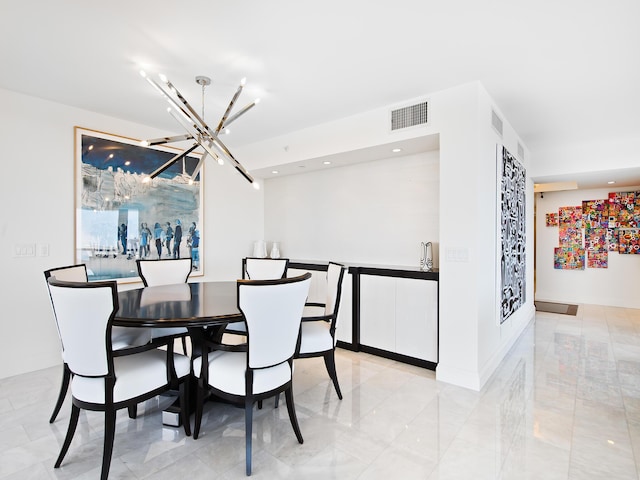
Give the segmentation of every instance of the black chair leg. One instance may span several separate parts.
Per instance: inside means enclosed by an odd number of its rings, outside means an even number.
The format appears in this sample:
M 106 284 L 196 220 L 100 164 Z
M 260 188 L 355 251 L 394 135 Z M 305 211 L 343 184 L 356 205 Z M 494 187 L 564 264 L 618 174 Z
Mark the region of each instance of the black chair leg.
M 252 467 L 251 463 L 252 457 L 252 423 L 253 405 L 253 401 L 248 395 L 245 399 L 245 427 L 246 459 L 246 475 L 250 476 Z
M 104 439 L 103 456 L 101 476 L 101 480 L 107 480 L 109 472 L 113 448 L 115 432 L 116 414 L 115 410 L 111 409 L 107 409 L 105 412 L 105 424 Z
M 49 423 L 53 423 L 55 420 L 63 404 L 68 388 L 71 376 L 71 373 L 66 363 L 64 363 L 63 368 L 63 374 L 62 381 L 58 398 L 52 414 L 50 418 Z
M 342 400 L 342 396 L 338 381 L 336 369 L 335 364 L 334 349 L 329 352 L 325 353 L 324 358 L 325 365 L 328 373 L 332 381 L 339 399 Z
M 186 437 L 191 435 L 190 421 L 189 402 L 189 378 L 186 378 L 180 385 L 179 389 L 180 395 L 180 410 L 185 433 Z
M 294 402 L 293 397 L 292 389 L 290 386 L 285 392 L 285 396 L 289 418 L 299 443 L 303 445 L 303 438 L 299 426 L 295 410 Z
M 182 336 L 182 343 L 183 351 L 184 355 L 187 355 L 187 349 L 186 336 Z
M 137 404 L 133 404 L 135 405 L 130 405 L 128 408 L 128 414 L 130 419 L 136 419 L 137 417 Z
M 80 410 L 80 408 L 73 404 L 72 407 L 67 433 L 64 442 L 59 455 L 53 468 L 59 468 L 68 450 L 74 435 L 77 426 Z
M 198 379 L 198 382 L 196 398 L 196 407 L 194 429 L 193 434 L 193 438 L 196 439 L 198 438 L 201 424 L 203 410 L 204 396 L 204 391 L 205 387 L 201 379 Z

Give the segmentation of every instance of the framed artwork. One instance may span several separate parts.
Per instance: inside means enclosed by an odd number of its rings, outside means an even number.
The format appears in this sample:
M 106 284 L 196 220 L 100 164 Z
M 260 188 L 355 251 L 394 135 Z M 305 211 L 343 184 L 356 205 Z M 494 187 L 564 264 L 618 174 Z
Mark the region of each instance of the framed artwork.
M 563 226 L 559 228 L 559 246 L 569 247 L 576 246 L 582 246 L 583 242 L 582 229 L 570 227 Z
M 546 226 L 549 227 L 557 227 L 558 225 L 558 214 L 556 213 L 546 213 Z
M 574 247 L 556 247 L 554 250 L 554 269 L 573 270 L 584 270 L 585 266 L 585 252 L 584 248 Z
M 587 268 L 608 268 L 608 250 L 603 248 L 599 248 L 597 249 L 587 250 Z
M 203 230 L 203 192 L 202 169 L 195 177 L 191 177 L 200 159 L 199 155 L 188 155 L 152 180 L 148 175 L 177 155 L 181 150 L 164 146 L 143 147 L 138 140 L 75 127 L 75 262 L 86 264 L 90 280 L 115 279 L 119 281 L 139 281 L 135 260 L 139 258 L 150 259 L 188 257 L 194 259 L 193 275 L 202 275 L 203 255 L 200 235 Z
M 608 199 L 603 199 L 601 200 L 593 200 L 583 201 L 582 204 L 583 222 L 585 228 L 605 228 L 608 226 L 609 212 L 609 204 Z
M 619 235 L 618 239 L 619 250 L 618 250 L 620 254 L 640 254 L 640 229 L 624 229 L 620 228 L 619 231 Z
M 498 202 L 500 223 L 500 249 L 499 254 L 501 271 L 499 276 L 501 284 L 499 289 L 500 295 L 500 324 L 504 322 L 524 304 L 526 299 L 526 203 L 526 171 L 523 165 L 512 156 L 505 147 L 498 145 L 497 150 L 497 166 L 500 197 Z
M 560 207 L 558 212 L 559 218 L 559 225 L 562 226 L 576 228 L 582 228 L 582 206 L 568 206 L 566 207 Z

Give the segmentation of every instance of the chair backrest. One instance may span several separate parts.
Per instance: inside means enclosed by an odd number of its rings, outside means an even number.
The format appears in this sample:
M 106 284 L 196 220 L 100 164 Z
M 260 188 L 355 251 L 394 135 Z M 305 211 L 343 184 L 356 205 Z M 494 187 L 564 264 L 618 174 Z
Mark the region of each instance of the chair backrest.
M 73 265 L 55 268 L 44 271 L 45 280 L 48 280 L 51 276 L 58 280 L 74 282 L 87 282 L 88 280 L 87 270 L 85 264 L 76 264 L 78 265 Z
M 275 280 L 238 280 L 237 284 L 238 292 L 238 306 L 244 316 L 247 325 L 248 367 L 254 369 L 263 368 L 279 364 L 292 358 L 296 348 L 299 336 L 302 314 L 308 293 L 312 275 L 308 272 L 303 275 L 297 277 Z
M 155 260 L 144 260 L 140 259 L 136 260 L 139 275 L 143 282 L 144 286 L 154 286 L 186 283 L 192 269 L 192 258 L 188 258 Z
M 79 376 L 98 377 L 109 375 L 113 372 L 113 362 L 111 354 L 111 324 L 116 311 L 118 310 L 117 287 L 116 281 L 86 283 L 61 281 L 54 278 L 49 278 L 48 283 L 57 325 L 65 351 L 65 361 L 72 373 Z
M 337 315 L 340 301 L 342 283 L 346 268 L 345 266 L 330 261 L 327 272 L 327 297 L 325 305 L 325 315 L 334 315 L 336 318 L 333 319 L 334 323 L 337 321 Z
M 273 259 L 267 258 L 257 258 L 249 257 L 244 260 L 247 278 L 253 280 L 270 280 L 281 279 L 286 277 L 289 260 L 286 258 Z

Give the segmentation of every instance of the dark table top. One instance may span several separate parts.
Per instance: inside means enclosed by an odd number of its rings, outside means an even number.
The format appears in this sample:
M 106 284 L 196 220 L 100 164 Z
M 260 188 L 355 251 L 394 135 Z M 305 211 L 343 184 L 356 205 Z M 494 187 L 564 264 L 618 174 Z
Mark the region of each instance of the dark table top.
M 231 321 L 241 320 L 242 316 L 237 306 L 237 284 L 234 280 L 226 282 L 208 282 L 146 287 L 118 292 L 119 309 L 114 318 L 113 325 L 132 327 L 200 327 L 225 324 Z

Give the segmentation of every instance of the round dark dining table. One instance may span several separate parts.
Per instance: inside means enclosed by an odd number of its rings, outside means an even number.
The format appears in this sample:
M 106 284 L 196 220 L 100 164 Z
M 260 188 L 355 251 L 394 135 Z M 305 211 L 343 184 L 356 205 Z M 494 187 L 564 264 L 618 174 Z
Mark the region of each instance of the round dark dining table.
M 211 282 L 189 283 L 137 288 L 118 292 L 119 308 L 113 320 L 113 325 L 131 327 L 150 327 L 157 328 L 186 327 L 191 330 L 200 329 L 204 327 L 221 326 L 229 322 L 241 320 L 242 316 L 237 305 L 237 282 L 233 281 Z

